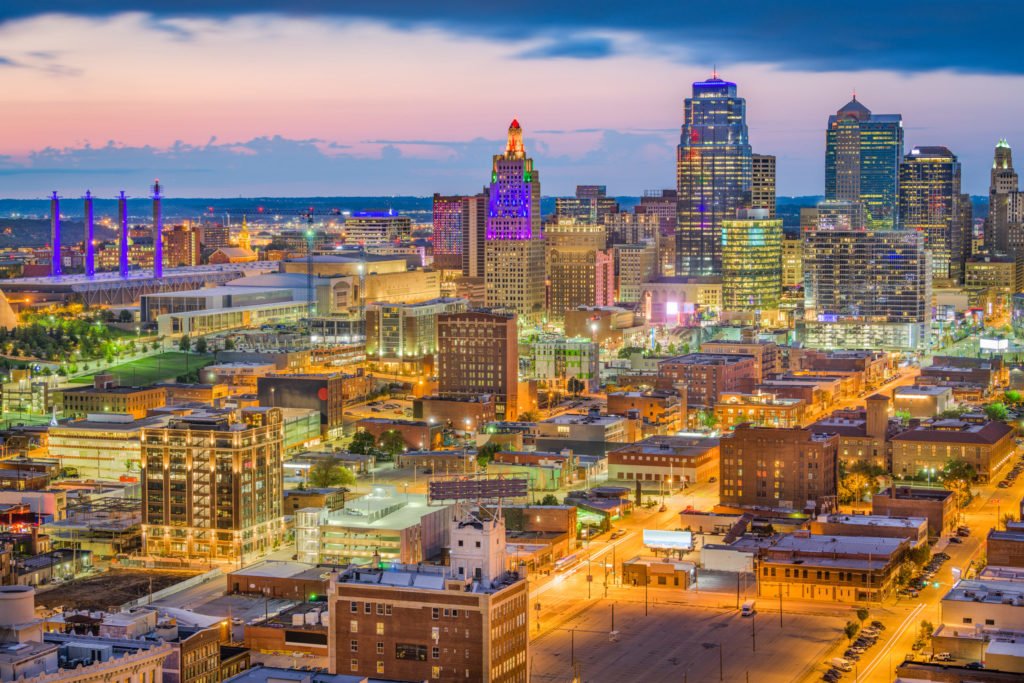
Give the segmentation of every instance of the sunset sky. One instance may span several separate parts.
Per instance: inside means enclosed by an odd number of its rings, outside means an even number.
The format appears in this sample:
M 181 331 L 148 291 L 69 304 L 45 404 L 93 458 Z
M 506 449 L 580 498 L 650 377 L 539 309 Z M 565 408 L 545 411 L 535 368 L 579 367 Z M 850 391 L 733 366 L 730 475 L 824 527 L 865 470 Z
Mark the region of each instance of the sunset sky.
M 430 194 L 476 192 L 489 178 L 489 165 L 513 116 L 523 124 L 527 150 L 536 160 L 545 194 L 567 194 L 577 183 L 601 183 L 620 196 L 674 185 L 674 148 L 690 83 L 710 75 L 713 63 L 746 97 L 754 152 L 777 154 L 780 195 L 821 194 L 825 121 L 853 92 L 876 113 L 903 113 L 907 145 L 946 145 L 961 157 L 966 191 L 986 193 L 993 145 L 1000 136 L 1024 151 L 1024 52 L 1011 40 L 996 40 L 997 25 L 1024 26 L 1024 10 L 1016 3 L 929 3 L 858 2 L 856 12 L 799 0 L 774 5 L 740 0 L 726 5 L 655 1 L 639 9 L 627 3 L 589 2 L 583 15 L 572 3 L 498 4 L 388 1 L 318 2 L 314 0 L 192 3 L 58 0 L 46 4 L 55 14 L 36 14 L 34 2 L 6 1 L 0 13 L 0 197 L 41 197 L 55 189 L 67 194 L 140 192 L 157 176 L 173 196 Z

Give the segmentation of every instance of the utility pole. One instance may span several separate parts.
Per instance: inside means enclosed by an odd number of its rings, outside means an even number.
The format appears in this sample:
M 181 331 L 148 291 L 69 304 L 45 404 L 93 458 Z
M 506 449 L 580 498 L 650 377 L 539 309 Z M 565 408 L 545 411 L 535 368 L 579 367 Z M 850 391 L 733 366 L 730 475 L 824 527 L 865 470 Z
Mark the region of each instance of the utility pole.
M 756 611 L 751 613 L 752 633 L 752 651 L 756 654 Z
M 780 630 L 783 626 L 783 605 L 782 586 L 780 583 L 779 588 L 779 596 L 780 612 L 779 612 Z

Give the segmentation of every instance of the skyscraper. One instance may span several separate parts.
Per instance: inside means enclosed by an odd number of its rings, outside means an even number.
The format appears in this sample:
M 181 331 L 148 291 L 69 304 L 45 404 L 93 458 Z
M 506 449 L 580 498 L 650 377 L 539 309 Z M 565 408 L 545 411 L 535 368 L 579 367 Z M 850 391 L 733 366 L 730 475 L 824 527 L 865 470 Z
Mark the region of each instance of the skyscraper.
M 822 348 L 881 348 L 919 351 L 925 349 L 930 321 L 932 280 L 930 262 L 922 234 L 915 231 L 873 230 L 839 224 L 833 228 L 824 219 L 819 228 L 804 233 L 804 275 L 805 321 L 802 326 L 806 344 Z M 824 202 L 832 205 L 844 202 Z
M 508 130 L 508 138 L 505 151 L 493 157 L 486 224 L 485 263 L 485 286 L 487 307 L 514 310 L 524 324 L 535 324 L 542 319 L 544 306 L 544 252 L 541 219 L 541 194 L 538 173 L 533 166 L 533 159 L 526 157 L 521 128 L 517 120 L 513 120 Z
M 722 259 L 723 309 L 731 311 L 761 311 L 778 309 L 782 287 L 782 251 L 783 237 L 782 220 L 770 218 L 768 209 L 751 209 L 738 212 L 737 218 L 724 220 L 722 224 Z
M 985 223 L 985 249 L 991 253 L 1019 255 L 1024 251 L 1024 225 L 1024 195 L 1020 192 L 1018 175 L 1013 166 L 1012 151 L 1006 139 L 1000 139 L 995 148 L 993 165 L 990 178 L 989 203 L 989 215 Z
M 903 156 L 904 140 L 901 114 L 873 114 L 854 95 L 853 99 L 827 120 L 825 172 L 826 179 L 825 198 L 864 202 L 868 228 L 891 229 L 897 226 L 899 165 Z
M 577 185 L 574 197 L 560 197 L 556 199 L 556 212 L 557 218 L 567 218 L 594 224 L 601 224 L 609 214 L 617 213 L 619 209 L 617 201 L 612 197 L 607 196 L 606 185 Z
M 776 157 L 772 155 L 752 154 L 752 163 L 751 208 L 768 210 L 768 218 L 775 218 L 776 212 Z
M 474 310 L 473 311 L 442 313 L 437 316 L 437 358 L 438 394 L 443 398 L 476 399 L 488 393 L 495 397 L 495 412 L 499 420 L 515 420 L 518 415 L 518 340 L 517 323 L 515 314 Z
M 749 205 L 752 179 L 752 156 L 745 116 L 745 100 L 737 96 L 737 84 L 721 80 L 715 73 L 710 79 L 693 83 L 692 97 L 685 100 L 681 138 L 677 151 L 677 182 L 679 213 L 676 234 L 676 275 L 711 275 L 721 273 L 721 221 L 735 217 L 737 210 Z
M 899 215 L 902 229 L 918 231 L 924 235 L 926 249 L 931 253 L 933 279 L 961 283 L 967 254 L 969 224 L 964 226 L 960 204 L 961 190 L 961 168 L 956 156 L 946 147 L 914 147 L 900 165 L 899 186 Z
M 464 196 L 445 196 L 435 193 L 433 197 L 433 247 L 434 267 L 441 270 L 462 269 L 466 216 L 468 204 Z

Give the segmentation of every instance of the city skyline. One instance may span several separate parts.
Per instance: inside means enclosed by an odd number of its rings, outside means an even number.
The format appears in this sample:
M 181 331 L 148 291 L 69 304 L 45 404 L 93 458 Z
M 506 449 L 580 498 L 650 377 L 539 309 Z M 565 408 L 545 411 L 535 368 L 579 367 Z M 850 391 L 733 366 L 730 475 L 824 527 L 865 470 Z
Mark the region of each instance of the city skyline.
M 92 16 L 37 14 L 16 5 L 1 12 L 0 84 L 8 94 L 9 135 L 0 145 L 0 197 L 44 197 L 55 188 L 87 186 L 101 196 L 160 176 L 174 196 L 253 196 L 466 193 L 481 185 L 479 169 L 502 141 L 494 132 L 514 117 L 522 121 L 550 195 L 569 195 L 577 183 L 601 183 L 614 195 L 638 195 L 647 189 L 671 188 L 683 103 L 692 82 L 709 76 L 716 61 L 723 77 L 738 83 L 747 102 L 749 127 L 760 153 L 777 155 L 779 195 L 823 195 L 826 119 L 856 92 L 870 109 L 903 114 L 907 147 L 941 145 L 955 150 L 964 168 L 964 191 L 984 195 L 993 147 L 998 138 L 1024 145 L 1024 125 L 1012 115 L 1020 107 L 1020 59 L 987 47 L 968 57 L 959 50 L 920 49 L 901 66 L 899 45 L 881 57 L 852 49 L 840 58 L 801 44 L 784 53 L 780 36 L 763 36 L 760 53 L 740 44 L 752 19 L 737 26 L 737 38 L 705 25 L 691 40 L 672 41 L 684 20 L 668 24 L 669 35 L 613 13 L 598 24 L 542 17 L 530 10 L 504 24 L 505 33 L 486 28 L 487 11 L 466 9 L 458 22 L 442 9 L 432 23 L 412 16 L 404 23 L 382 16 L 393 3 L 352 13 L 309 14 L 274 17 L 239 13 L 231 2 L 218 11 L 187 16 L 101 13 L 132 8 L 130 3 L 102 4 Z M 494 88 L 493 73 L 512 67 L 521 75 L 522 88 Z M 842 27 L 836 40 L 848 41 L 863 21 Z M 968 44 L 977 39 L 970 23 L 960 34 Z M 793 18 L 780 33 L 791 34 L 802 22 Z M 273 11 L 276 3 L 263 2 L 252 10 Z

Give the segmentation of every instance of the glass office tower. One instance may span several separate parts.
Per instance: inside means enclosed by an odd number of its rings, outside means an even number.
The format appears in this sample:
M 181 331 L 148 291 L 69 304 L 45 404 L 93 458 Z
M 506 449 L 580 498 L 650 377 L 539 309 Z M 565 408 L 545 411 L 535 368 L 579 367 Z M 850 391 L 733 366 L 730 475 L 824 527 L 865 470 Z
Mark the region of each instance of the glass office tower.
M 902 229 L 919 231 L 925 238 L 925 246 L 932 258 L 933 278 L 937 280 L 951 280 L 951 284 L 962 283 L 968 249 L 970 224 L 964 224 L 964 214 L 961 210 L 961 168 L 957 157 L 946 147 L 914 147 L 901 164 L 899 183 L 899 213 Z
M 731 311 L 761 311 L 778 309 L 782 286 L 782 266 L 783 220 L 770 218 L 768 209 L 753 209 L 740 212 L 737 218 L 722 221 L 722 259 L 723 309 Z

